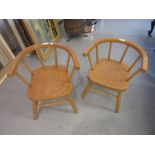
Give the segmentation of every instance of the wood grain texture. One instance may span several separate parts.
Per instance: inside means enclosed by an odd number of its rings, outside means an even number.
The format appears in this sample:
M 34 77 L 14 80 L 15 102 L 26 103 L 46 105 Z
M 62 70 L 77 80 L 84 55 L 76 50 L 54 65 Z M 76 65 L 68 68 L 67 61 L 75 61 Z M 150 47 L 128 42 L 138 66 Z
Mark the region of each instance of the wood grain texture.
M 68 81 L 70 81 L 70 78 L 66 71 L 66 68 L 63 66 L 45 66 L 47 67 L 42 67 L 34 70 L 33 73 L 33 75 L 30 83 L 31 85 L 32 86 L 28 88 L 28 95 L 30 99 L 35 100 L 44 100 L 53 99 L 66 96 L 67 95 L 71 93 L 72 89 L 72 84 Z
M 112 48 L 112 42 L 110 42 L 109 45 L 108 56 L 108 60 L 110 60 Z
M 75 53 L 70 48 L 60 44 L 56 43 L 42 43 L 44 44 L 35 45 L 28 47 L 19 53 L 13 62 L 12 66 L 9 72 L 9 76 L 17 75 L 28 87 L 28 97 L 33 101 L 32 105 L 32 109 L 33 119 L 37 119 L 37 108 L 44 107 L 51 107 L 56 106 L 62 104 L 66 101 L 70 104 L 73 109 L 74 112 L 78 112 L 77 111 L 74 101 L 71 97 L 72 87 L 71 78 L 73 77 L 74 71 L 80 68 L 78 60 Z M 53 48 L 54 48 L 55 58 L 54 60 L 55 64 L 53 65 L 45 66 L 41 57 L 39 54 L 39 50 L 42 48 L 47 48 L 48 52 L 49 51 Z M 22 62 L 23 58 L 29 53 L 33 51 L 34 51 L 36 52 L 42 66 L 34 69 L 32 70 L 26 62 Z M 23 63 L 24 65 L 31 75 L 31 79 L 30 83 L 26 81 L 22 75 L 17 72 L 18 67 L 20 63 Z M 66 52 L 68 56 L 67 63 L 63 66 L 64 65 L 59 65 L 58 61 L 57 48 L 59 48 L 63 49 L 62 52 Z M 67 98 L 67 100 L 63 101 L 56 102 L 50 105 L 51 104 L 38 104 L 38 100 L 39 101 L 61 99 L 63 98 Z M 70 58 L 73 62 L 72 70 L 70 74 L 68 72 Z
M 32 69 L 28 64 L 26 61 L 22 61 L 23 64 L 29 73 L 32 75 Z
M 88 78 L 90 81 L 99 85 L 107 88 L 110 89 L 118 91 L 125 91 L 128 87 L 128 81 L 125 80 L 128 78 L 129 72 L 127 72 L 128 66 L 125 64 L 121 63 L 121 64 L 115 60 L 110 60 L 110 61 L 107 59 L 102 58 L 104 59 L 99 59 L 99 62 L 93 66 L 93 70 L 90 70 L 88 73 Z
M 129 47 L 127 45 L 126 47 L 120 60 L 120 63 L 122 63 L 122 62 L 125 57 L 127 53 L 127 51 Z
M 116 105 L 116 113 L 119 113 L 120 109 L 120 105 L 121 97 L 121 92 L 118 92 L 117 100 Z
M 36 101 L 35 100 L 32 104 L 32 112 L 33 120 L 36 120 L 38 116 L 37 108 L 38 102 Z
M 91 45 L 90 46 L 90 47 L 83 52 L 83 56 L 88 56 L 88 55 L 97 45 L 105 43 L 109 43 L 109 42 L 122 44 L 130 47 L 134 49 L 141 55 L 142 59 L 141 71 L 147 71 L 148 67 L 148 57 L 145 51 L 139 46 L 132 42 L 117 38 L 103 38 L 101 39 L 100 39 L 95 42 Z
M 28 86 L 32 86 L 31 85 L 19 72 L 16 72 L 16 76 Z
M 118 114 L 120 107 L 121 93 L 126 90 L 127 90 L 129 85 L 129 81 L 136 75 L 140 72 L 142 72 L 147 71 L 148 65 L 148 57 L 145 51 L 139 46 L 129 41 L 126 41 L 122 39 L 114 38 L 104 38 L 98 40 L 94 43 L 86 50 L 83 52 L 83 56 L 88 57 L 88 58 L 91 68 L 88 72 L 88 83 L 85 88 L 82 95 L 82 99 L 84 97 L 88 91 L 88 90 L 96 92 L 103 94 L 104 92 L 96 90 L 97 89 L 89 88 L 91 87 L 90 83 L 92 83 L 111 90 L 116 91 L 118 92 L 118 96 L 114 96 L 117 100 L 116 105 L 116 111 Z M 94 64 L 92 64 L 90 57 L 90 53 L 95 50 L 92 50 L 100 45 L 105 43 L 109 43 L 108 56 L 107 58 L 96 58 L 99 60 Z M 121 44 L 126 46 L 122 55 L 119 60 L 120 61 L 111 59 L 112 43 L 117 43 L 121 45 Z M 139 56 L 137 58 L 133 58 L 133 63 L 129 66 L 123 62 L 123 61 L 125 57 L 129 51 L 129 48 L 134 49 L 136 53 L 137 52 Z M 134 72 L 131 71 L 135 66 L 140 59 L 141 61 L 141 66 Z M 115 52 L 115 49 L 113 49 L 113 52 Z M 99 52 L 95 55 L 102 51 L 96 51 Z M 105 94 L 109 96 L 109 95 L 110 94 Z M 110 95 L 111 96 L 112 96 L 114 95 Z
M 40 59 L 39 52 L 38 50 L 41 48 L 47 48 L 52 47 L 50 48 L 54 47 L 57 48 L 64 49 L 64 52 L 67 52 L 71 57 L 72 58 L 75 69 L 80 69 L 80 67 L 78 59 L 76 55 L 71 48 L 68 47 L 58 43 L 42 43 L 44 44 L 39 44 L 28 47 L 21 51 L 16 57 L 11 67 L 11 68 L 8 73 L 8 76 L 10 76 L 14 75 L 17 68 L 21 61 L 27 54 L 33 52 L 31 51 L 35 51 L 39 54 L 38 55 Z

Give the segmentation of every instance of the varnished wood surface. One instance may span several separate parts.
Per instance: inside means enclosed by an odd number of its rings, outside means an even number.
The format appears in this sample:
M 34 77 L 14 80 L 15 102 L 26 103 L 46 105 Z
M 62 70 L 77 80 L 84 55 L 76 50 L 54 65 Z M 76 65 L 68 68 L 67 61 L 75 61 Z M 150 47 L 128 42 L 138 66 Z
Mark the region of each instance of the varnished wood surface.
M 33 73 L 33 75 L 31 81 L 31 85 L 28 89 L 28 96 L 33 100 L 42 100 L 53 99 L 66 96 L 67 95 L 71 93 L 72 89 L 72 84 L 68 81 L 70 81 L 69 75 L 68 75 L 65 67 L 61 66 L 45 66 L 47 67 L 42 67 L 34 70 Z
M 51 107 L 59 105 L 65 103 L 65 101 L 67 101 L 70 105 L 75 113 L 77 112 L 76 106 L 72 98 L 71 99 L 72 85 L 71 80 L 73 76 L 75 70 L 76 68 L 76 70 L 80 68 L 79 64 L 78 59 L 72 49 L 63 45 L 56 43 L 42 43 L 44 44 L 35 45 L 28 47 L 19 53 L 13 62 L 13 63 L 10 70 L 9 71 L 8 75 L 11 76 L 15 75 L 28 86 L 28 97 L 33 101 L 32 106 L 32 115 L 34 120 L 37 119 L 38 114 L 37 112 L 37 108 L 44 107 Z M 47 48 L 47 50 L 54 48 L 54 57 L 55 55 L 54 62 L 56 64 L 47 66 L 42 59 L 40 55 L 39 50 L 42 48 Z M 30 69 L 32 68 L 22 59 L 26 56 L 27 53 L 34 51 L 35 51 L 39 60 L 42 66 L 34 69 Z M 58 56 L 57 49 L 59 48 L 63 49 L 62 52 L 66 52 L 68 56 L 67 62 L 63 66 L 59 64 L 58 60 Z M 31 81 L 29 82 L 25 79 L 23 75 L 17 72 L 18 67 L 20 63 L 24 63 L 23 64 L 28 72 L 29 72 L 31 77 Z M 56 102 L 52 104 L 39 104 L 38 101 L 48 100 L 61 99 L 63 98 L 67 98 L 67 100 L 63 100 L 59 102 Z M 69 71 L 68 70 L 70 63 L 71 59 L 73 63 L 73 64 L 71 72 Z
M 67 52 L 71 57 L 72 58 L 75 69 L 79 69 L 80 67 L 77 56 L 76 55 L 71 48 L 68 47 L 58 43 L 44 43 L 42 44 L 34 45 L 26 48 L 17 55 L 16 58 L 13 63 L 11 68 L 8 73 L 9 76 L 13 75 L 14 73 L 15 75 L 15 72 L 18 66 L 21 61 L 26 55 L 27 54 L 33 51 L 34 51 L 39 55 L 38 49 L 43 48 L 49 48 L 49 47 L 64 49 L 64 52 Z M 39 58 L 40 60 L 40 57 Z
M 83 98 L 89 90 L 91 91 L 102 93 L 102 92 L 92 88 L 91 87 L 92 84 L 96 84 L 98 85 L 109 89 L 118 92 L 118 96 L 113 96 L 117 98 L 116 103 L 116 112 L 118 113 L 120 109 L 120 107 L 121 93 L 126 90 L 127 90 L 129 83 L 130 80 L 134 77 L 140 72 L 144 72 L 147 71 L 148 67 L 148 57 L 145 51 L 139 46 L 129 41 L 123 40 L 124 39 L 112 38 L 103 38 L 98 40 L 94 43 L 86 50 L 83 53 L 84 56 L 88 58 L 90 66 L 90 70 L 88 72 L 88 82 L 83 92 L 82 97 Z M 111 53 L 116 51 L 112 47 L 114 42 L 115 43 L 121 44 L 126 46 L 121 57 L 120 57 L 119 61 L 111 59 Z M 137 58 L 133 58 L 133 63 L 129 66 L 124 62 L 124 58 L 127 57 L 127 53 L 128 53 L 130 49 L 134 49 L 137 54 L 138 52 L 138 56 Z M 109 57 L 105 58 L 99 58 L 99 52 L 103 52 L 98 50 L 98 46 L 101 44 L 105 44 L 103 43 L 109 43 L 109 47 L 107 52 Z M 92 59 L 90 55 L 94 48 L 96 48 L 96 63 L 92 65 Z M 133 72 L 133 69 L 139 61 L 141 62 L 141 66 Z M 110 94 L 104 93 L 108 96 Z
M 128 66 L 127 65 L 122 63 L 120 64 L 118 61 L 114 60 L 110 60 L 110 61 L 107 59 L 100 59 L 98 63 L 93 66 L 93 70 L 90 70 L 88 74 L 88 79 L 93 82 L 101 86 L 114 90 L 124 91 L 125 90 L 128 88 L 128 83 L 127 79 L 129 74 L 127 71 Z
M 117 38 L 103 38 L 101 39 L 100 39 L 95 42 L 91 45 L 90 46 L 90 47 L 83 52 L 83 56 L 88 56 L 89 54 L 92 50 L 93 49 L 98 45 L 100 44 L 112 42 L 113 43 L 117 43 L 125 45 L 134 49 L 141 55 L 142 59 L 141 71 L 147 71 L 148 67 L 148 57 L 145 51 L 139 46 L 132 42 Z

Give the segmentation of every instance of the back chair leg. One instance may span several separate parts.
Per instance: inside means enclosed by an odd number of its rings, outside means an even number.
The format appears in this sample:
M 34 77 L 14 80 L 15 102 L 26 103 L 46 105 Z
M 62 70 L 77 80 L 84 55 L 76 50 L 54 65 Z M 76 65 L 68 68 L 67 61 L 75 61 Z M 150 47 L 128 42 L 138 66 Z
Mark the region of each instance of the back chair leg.
M 81 98 L 83 99 L 87 93 L 90 88 L 90 87 L 92 84 L 93 83 L 88 80 L 88 82 L 82 94 Z
M 116 112 L 117 114 L 120 110 L 120 104 L 121 96 L 121 92 L 118 92 L 117 100 L 116 105 Z
M 71 106 L 73 110 L 73 112 L 77 113 L 78 111 L 76 107 L 76 105 L 74 101 L 71 97 L 72 96 L 69 96 L 67 97 Z
M 38 101 L 34 101 L 32 105 L 32 108 L 33 120 L 36 120 L 38 116 L 37 111 L 37 109 Z

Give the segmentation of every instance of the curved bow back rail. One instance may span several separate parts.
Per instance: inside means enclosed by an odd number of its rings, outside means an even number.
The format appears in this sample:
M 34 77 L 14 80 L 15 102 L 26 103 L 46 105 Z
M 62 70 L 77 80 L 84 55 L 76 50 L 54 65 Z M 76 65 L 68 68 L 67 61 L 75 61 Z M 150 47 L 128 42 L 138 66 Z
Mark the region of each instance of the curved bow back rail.
M 34 51 L 37 54 L 38 58 L 40 61 L 42 65 L 43 66 L 44 66 L 43 61 L 41 58 L 39 51 L 39 50 L 43 48 L 47 48 L 47 50 L 51 50 L 53 48 L 57 49 L 56 48 L 64 49 L 65 52 L 68 52 L 68 56 L 72 58 L 75 69 L 79 69 L 80 67 L 77 57 L 71 48 L 68 47 L 58 43 L 44 43 L 42 44 L 34 45 L 26 48 L 19 53 L 16 57 L 16 58 L 13 63 L 11 68 L 10 69 L 8 73 L 8 76 L 11 76 L 15 74 L 16 70 L 17 69 L 19 64 L 23 61 L 20 61 L 28 54 Z M 57 54 L 55 51 L 55 56 L 56 58 L 56 54 Z
M 70 95 L 71 95 L 72 87 L 71 80 L 73 76 L 74 70 L 78 70 L 80 67 L 77 56 L 76 55 L 72 49 L 68 47 L 58 43 L 42 43 L 44 44 L 39 44 L 31 46 L 26 48 L 17 55 L 8 73 L 8 76 L 12 76 L 15 75 L 21 80 L 28 86 L 28 96 L 33 102 L 32 106 L 33 112 L 33 119 L 37 119 L 37 108 L 40 107 L 51 107 L 68 102 L 71 106 L 72 107 L 74 112 L 77 112 L 77 110 L 74 102 Z M 32 52 L 35 52 L 41 64 L 38 68 L 32 69 L 27 62 L 22 59 L 28 54 Z M 43 60 L 41 58 L 40 54 L 40 50 L 44 48 L 48 52 L 50 51 L 54 53 L 54 60 L 55 64 L 53 65 L 45 65 Z M 27 81 L 22 74 L 20 74 L 17 70 L 20 64 L 21 63 L 22 63 L 30 74 L 31 78 L 30 82 Z M 66 52 L 67 56 L 68 57 L 65 65 L 60 65 L 58 61 L 58 53 L 57 49 L 64 49 L 60 52 Z M 40 101 L 52 99 L 59 99 L 57 98 L 63 99 L 61 98 L 66 98 L 66 99 L 59 102 L 54 102 L 51 104 L 38 104 L 38 101 Z M 70 62 L 72 59 L 73 65 L 71 72 L 70 74 L 68 67 L 69 69 Z
M 108 58 L 110 60 L 112 45 L 113 43 L 117 43 L 121 44 L 126 45 L 125 51 L 124 52 L 121 58 L 120 59 L 120 63 L 122 62 L 124 58 L 128 51 L 128 49 L 129 47 L 135 49 L 139 54 L 141 56 L 142 62 L 140 70 L 143 71 L 147 71 L 148 65 L 148 57 L 145 51 L 139 46 L 134 43 L 133 43 L 129 41 L 123 40 L 125 39 L 111 38 L 102 38 L 104 39 L 100 39 L 98 40 L 94 43 L 87 49 L 83 52 L 83 56 L 87 57 L 88 55 L 88 58 L 90 54 L 95 47 L 96 49 L 96 61 L 97 63 L 99 58 L 98 53 L 99 53 L 98 48 L 99 45 L 105 43 L 109 43 Z
M 140 72 L 144 72 L 147 71 L 148 67 L 148 57 L 145 51 L 139 46 L 134 43 L 127 41 L 123 39 L 113 38 L 102 38 L 93 43 L 90 47 L 83 52 L 83 56 L 88 57 L 89 62 L 90 66 L 90 70 L 88 73 L 88 82 L 83 92 L 82 97 L 83 98 L 89 90 L 93 91 L 98 92 L 98 90 L 93 90 L 95 89 L 90 87 L 93 83 L 101 86 L 118 92 L 118 96 L 116 96 L 117 101 L 116 108 L 116 112 L 119 112 L 120 104 L 120 100 L 121 92 L 127 90 L 128 86 L 128 81 L 129 81 L 136 75 Z M 115 50 L 112 44 L 116 44 L 125 45 L 124 51 L 121 52 L 123 52 L 119 60 L 115 60 L 111 58 L 111 53 L 116 51 Z M 133 58 L 132 64 L 128 66 L 124 61 L 125 58 L 127 58 L 127 54 L 130 50 L 131 49 L 135 49 L 133 50 L 139 54 L 136 58 Z M 99 55 L 100 52 L 98 47 L 102 44 L 106 44 L 104 43 L 109 43 L 109 47 L 107 51 L 108 55 L 107 58 L 100 58 Z M 92 62 L 91 55 L 91 51 L 96 53 L 96 60 L 94 65 Z M 135 67 L 136 65 L 140 60 L 141 64 L 136 71 L 132 71 L 137 68 Z M 101 93 L 103 93 L 104 92 L 100 92 Z

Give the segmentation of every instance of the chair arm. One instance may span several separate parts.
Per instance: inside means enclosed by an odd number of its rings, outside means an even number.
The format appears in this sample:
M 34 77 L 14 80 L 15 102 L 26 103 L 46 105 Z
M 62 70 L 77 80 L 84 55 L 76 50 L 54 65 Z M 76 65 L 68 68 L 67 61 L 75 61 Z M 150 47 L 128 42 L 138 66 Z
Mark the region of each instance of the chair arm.
M 148 68 L 148 57 L 147 53 L 143 51 L 142 54 L 142 63 L 141 70 L 144 72 L 146 72 Z
M 24 56 L 28 53 L 34 50 L 34 49 L 31 45 L 31 47 L 26 48 L 19 53 L 13 61 L 11 66 L 9 70 L 7 75 L 9 76 L 13 76 L 15 74 L 19 64 L 20 64 L 21 61 Z
M 85 57 L 89 55 L 89 54 L 96 46 L 97 45 L 96 42 L 94 43 L 90 46 L 83 52 L 83 56 L 85 56 Z

